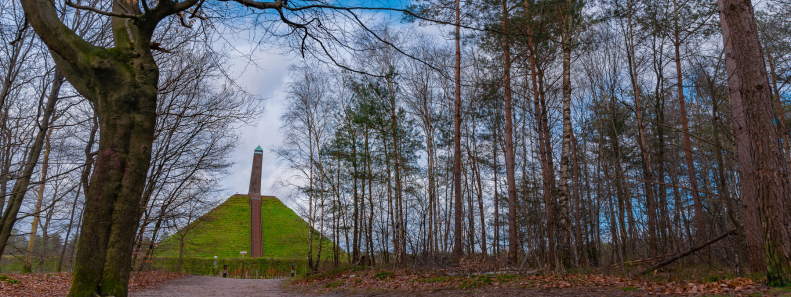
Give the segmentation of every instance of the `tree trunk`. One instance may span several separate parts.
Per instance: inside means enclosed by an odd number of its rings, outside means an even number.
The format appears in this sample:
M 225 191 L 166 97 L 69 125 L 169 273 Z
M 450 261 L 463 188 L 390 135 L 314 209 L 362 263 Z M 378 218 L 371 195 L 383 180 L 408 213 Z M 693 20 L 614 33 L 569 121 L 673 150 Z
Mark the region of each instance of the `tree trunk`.
M 480 244 L 481 254 L 484 258 L 487 256 L 485 215 L 483 203 L 482 175 L 478 164 L 478 143 L 476 133 L 477 130 L 476 125 L 476 118 L 473 117 L 470 121 L 472 126 L 471 129 L 467 129 L 466 132 L 468 136 L 467 139 L 466 149 L 470 164 L 471 170 L 472 188 L 477 199 L 480 223 L 480 232 L 481 239 Z M 470 205 L 470 233 L 474 233 L 475 231 L 473 222 L 475 218 L 472 205 Z M 474 195 L 471 191 L 470 196 Z M 467 125 L 465 128 L 469 128 Z
M 767 52 L 768 63 L 770 68 L 770 74 L 772 86 L 772 89 L 774 93 L 774 98 L 777 106 L 777 110 L 779 117 L 779 127 L 778 131 L 781 136 L 784 145 L 786 162 L 791 162 L 791 144 L 789 141 L 788 132 L 785 125 L 786 125 L 785 113 L 782 102 L 779 88 L 777 84 L 778 75 L 775 70 L 775 63 L 772 57 L 771 52 Z
M 41 229 L 42 229 L 42 251 L 39 256 L 38 272 L 41 273 L 46 271 L 45 266 L 45 261 L 49 256 L 49 228 L 55 209 L 54 207 L 56 202 L 58 202 L 57 195 L 59 187 L 56 185 L 54 192 L 52 203 L 47 207 L 48 211 Z
M 506 0 L 501 1 L 502 13 L 502 24 L 505 34 L 503 40 L 504 78 L 504 97 L 505 119 L 504 135 L 505 139 L 505 161 L 509 207 L 508 219 L 509 223 L 509 243 L 508 262 L 513 265 L 517 263 L 517 256 L 519 239 L 517 215 L 516 187 L 515 178 L 515 158 L 513 138 L 513 126 L 512 103 L 510 72 L 511 63 L 510 58 L 510 49 L 508 31 L 508 14 Z
M 571 3 L 567 0 L 566 15 L 563 20 L 562 39 L 561 43 L 562 51 L 562 99 L 563 105 L 562 110 L 563 132 L 560 165 L 558 193 L 558 216 L 557 220 L 559 235 L 559 261 L 563 268 L 571 268 L 571 238 L 569 215 L 569 185 L 571 138 L 572 129 L 571 116 L 571 28 Z
M 361 221 L 359 212 L 360 212 L 360 200 L 358 193 L 358 175 L 359 177 L 357 162 L 358 157 L 357 154 L 357 149 L 356 136 L 352 136 L 355 137 L 352 143 L 352 157 L 353 177 L 352 175 L 353 183 L 353 233 L 352 254 L 351 263 L 357 263 L 360 258 L 360 229 L 359 222 Z
M 538 145 L 542 171 L 543 191 L 545 200 L 548 252 L 549 261 L 546 263 L 551 266 L 555 259 L 554 228 L 555 223 L 553 217 L 554 210 L 553 195 L 554 172 L 550 167 L 549 152 L 550 148 L 546 147 L 547 142 L 544 128 L 543 121 L 544 115 L 540 105 L 543 88 L 542 74 L 537 64 L 536 51 L 531 23 L 532 19 L 529 2 L 525 0 L 524 4 L 527 18 L 527 25 L 526 30 L 528 37 L 529 56 L 531 71 L 531 77 L 534 101 L 534 115 L 536 119 L 536 128 L 538 136 Z
M 791 182 L 789 178 L 789 170 L 784 157 L 780 138 L 776 131 L 775 122 L 777 117 L 773 103 L 752 5 L 749 0 L 719 0 L 721 26 L 725 47 L 725 52 L 731 108 L 736 141 L 742 187 L 744 224 L 751 256 L 751 265 L 756 264 L 752 271 L 761 270 L 760 261 L 752 258 L 759 256 L 761 240 L 766 263 L 767 280 L 769 284 L 775 286 L 787 285 L 791 272 L 791 216 L 787 215 L 791 212 Z
M 455 33 L 455 47 L 456 51 L 455 58 L 456 62 L 455 73 L 455 82 L 454 121 L 454 144 L 453 167 L 454 222 L 454 238 L 453 253 L 455 257 L 463 257 L 462 228 L 462 218 L 461 175 L 461 80 L 461 64 L 460 33 L 460 5 L 459 0 L 455 0 L 455 7 L 456 20 Z
M 692 189 L 693 202 L 695 213 L 695 219 L 697 231 L 697 238 L 700 243 L 706 242 L 708 236 L 707 232 L 705 215 L 703 211 L 702 203 L 698 189 L 698 182 L 692 152 L 690 136 L 689 137 L 688 119 L 683 89 L 683 80 L 680 56 L 680 29 L 678 26 L 678 16 L 677 1 L 673 0 L 675 18 L 674 47 L 677 85 L 677 89 L 679 101 L 679 110 L 681 118 L 683 141 L 684 139 L 684 150 L 686 161 L 687 171 Z
M 128 77 L 129 81 L 113 83 L 104 82 L 108 88 L 97 95 L 97 112 L 100 124 L 100 135 L 99 152 L 96 162 L 96 169 L 91 179 L 85 206 L 85 211 L 78 247 L 74 278 L 69 296 L 86 296 L 92 294 L 126 296 L 132 255 L 133 241 L 141 213 L 139 202 L 144 185 L 150 159 L 150 152 L 156 118 L 156 83 L 156 74 L 137 73 L 137 76 Z M 134 66 L 145 68 L 155 65 L 152 59 Z M 133 78 L 150 78 L 147 82 Z
M 60 72 L 56 70 L 54 76 L 51 92 L 44 108 L 41 121 L 39 125 L 39 130 L 27 157 L 21 177 L 15 183 L 10 197 L 0 222 L 0 255 L 2 255 L 7 245 L 17 218 L 18 213 L 26 194 L 31 177 L 36 166 L 48 132 L 50 119 L 58 99 L 58 95 L 63 79 Z
M 40 182 L 37 194 L 37 201 L 34 209 L 33 220 L 31 226 L 31 231 L 22 270 L 22 273 L 32 273 L 32 256 L 34 252 L 36 237 L 41 215 L 41 208 L 43 201 L 44 193 L 47 177 L 47 173 L 49 165 L 49 156 L 51 151 L 50 138 L 52 133 L 52 129 L 49 129 L 45 138 L 45 149 L 41 169 Z
M 6 72 L 3 78 L 2 86 L 0 88 L 0 111 L 6 110 L 0 118 L 0 131 L 7 131 L 8 114 L 6 106 L 6 100 L 11 91 L 14 82 L 19 73 L 20 67 L 28 54 L 23 54 L 23 48 L 26 42 L 21 39 L 25 34 L 29 26 L 26 20 L 23 26 L 17 32 L 17 42 L 13 45 L 13 50 L 8 61 Z M 0 171 L 0 209 L 4 208 L 6 202 L 7 192 L 7 183 L 11 178 L 9 173 L 12 159 L 11 152 L 11 145 L 5 142 L 5 151 L 0 161 L 2 161 L 2 168 Z M 9 143 L 12 140 L 8 139 Z
M 66 27 L 58 17 L 53 2 L 41 0 L 21 0 L 29 22 L 41 39 L 49 48 L 58 68 L 77 91 L 91 101 L 99 119 L 100 141 L 95 170 L 90 182 L 78 245 L 75 268 L 69 296 L 83 296 L 108 295 L 123 297 L 127 295 L 134 239 L 141 213 L 140 201 L 150 163 L 156 120 L 156 105 L 159 70 L 151 52 L 151 38 L 158 22 L 167 15 L 178 12 L 175 5 L 158 7 L 163 14 L 135 20 L 113 17 L 110 25 L 114 38 L 114 48 L 106 49 L 87 42 Z M 142 14 L 137 1 L 132 1 L 128 4 L 115 0 L 112 11 L 135 14 Z M 189 0 L 178 4 L 182 10 L 194 4 Z
M 620 246 L 614 247 L 619 249 L 622 262 L 628 257 L 627 242 L 631 241 L 626 229 L 625 200 L 629 199 L 626 194 L 625 189 L 623 185 L 625 177 L 622 162 L 622 158 L 618 128 L 616 125 L 614 117 L 617 115 L 615 108 L 614 96 L 611 96 L 610 106 L 610 121 L 612 132 L 610 136 L 611 147 L 614 151 L 615 157 L 614 163 L 615 171 L 615 179 L 614 181 L 616 190 L 618 218 L 620 235 Z M 615 212 L 615 208 L 611 211 Z
M 494 252 L 496 257 L 499 257 L 500 251 L 500 222 L 499 213 L 498 178 L 498 147 L 497 149 L 498 140 L 497 133 L 499 125 L 499 121 L 495 120 L 495 126 L 493 130 L 492 145 L 493 150 L 492 154 L 493 158 L 493 189 L 494 219 Z
M 734 203 L 729 191 L 725 174 L 724 162 L 722 154 L 722 145 L 720 137 L 720 130 L 721 125 L 719 117 L 717 97 L 714 92 L 711 92 L 713 100 L 712 104 L 713 108 L 713 124 L 715 148 L 715 155 L 717 164 L 718 184 L 720 196 L 723 196 L 726 204 L 728 216 L 735 228 L 736 240 L 735 248 L 737 251 L 737 259 L 738 267 L 737 271 L 741 274 L 741 269 L 747 266 L 747 257 L 745 245 L 745 236 L 744 229 L 736 214 Z
M 586 258 L 582 248 L 584 244 L 582 233 L 581 204 L 581 196 L 580 173 L 579 158 L 577 150 L 578 145 L 572 129 L 570 135 L 573 163 L 573 175 L 575 188 L 573 197 L 575 205 L 574 204 L 575 211 L 574 209 L 576 223 L 575 234 L 575 240 L 576 246 L 574 250 L 576 255 L 575 259 L 578 266 L 582 265 L 582 259 Z
M 652 185 L 653 181 L 649 151 L 646 140 L 645 131 L 643 123 L 643 117 L 640 99 L 641 92 L 638 85 L 637 76 L 637 67 L 634 55 L 635 55 L 632 27 L 631 1 L 627 4 L 628 16 L 628 28 L 629 32 L 628 45 L 628 51 L 630 79 L 631 80 L 634 93 L 634 101 L 639 133 L 639 142 L 643 165 L 642 167 L 644 183 L 644 189 L 646 197 L 646 209 L 648 220 L 648 229 L 649 245 L 651 258 L 656 257 L 657 251 L 656 228 L 653 189 Z M 628 211 L 631 213 L 631 206 Z

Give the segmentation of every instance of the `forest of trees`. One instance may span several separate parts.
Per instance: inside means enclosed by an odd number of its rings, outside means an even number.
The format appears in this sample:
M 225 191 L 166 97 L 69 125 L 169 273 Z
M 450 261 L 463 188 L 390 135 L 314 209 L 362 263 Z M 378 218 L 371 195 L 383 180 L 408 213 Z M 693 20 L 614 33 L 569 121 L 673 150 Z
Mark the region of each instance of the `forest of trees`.
M 684 265 L 727 269 L 739 274 L 769 271 L 770 281 L 787 279 L 789 224 L 788 161 L 791 150 L 785 128 L 789 82 L 789 3 L 764 1 L 755 14 L 758 32 L 751 47 L 760 53 L 747 64 L 759 66 L 741 75 L 763 75 L 767 111 L 750 111 L 761 118 L 745 119 L 747 97 L 759 103 L 758 94 L 728 88 L 736 75 L 727 57 L 736 51 L 725 47 L 718 3 L 711 1 L 632 1 L 425 1 L 410 7 L 420 15 L 406 18 L 399 24 L 383 23 L 373 29 L 379 34 L 373 38 L 359 35 L 342 68 L 309 60 L 293 67 L 281 129 L 286 141 L 274 149 L 292 170 L 287 179 L 298 191 L 307 221 L 350 254 L 347 259 L 337 250 L 332 263 L 432 266 L 452 263 L 462 255 L 501 267 L 565 269 L 576 267 L 616 267 L 640 263 L 658 264 L 706 245 L 696 256 L 683 258 Z M 735 105 L 734 92 L 743 94 L 741 107 Z M 445 23 L 438 31 L 427 25 Z
M 238 128 L 256 123 L 263 106 L 259 97 L 238 86 L 228 68 L 234 59 L 253 59 L 254 51 L 278 49 L 302 58 L 291 67 L 281 119 L 283 140 L 271 149 L 290 170 L 280 181 L 294 190 L 304 220 L 335 243 L 334 257 L 321 259 L 317 250 L 306 256 L 314 269 L 343 265 L 443 266 L 464 258 L 500 268 L 563 271 L 576 268 L 624 268 L 639 263 L 659 266 L 677 260 L 691 267 L 714 267 L 742 274 L 765 273 L 771 284 L 783 285 L 791 279 L 791 148 L 786 117 L 791 78 L 791 3 L 767 0 L 754 8 L 749 0 L 527 0 L 411 1 L 388 8 L 378 1 L 350 9 L 333 1 L 81 1 L 17 0 L 0 2 L 0 250 L 3 262 L 23 261 L 23 271 L 74 271 L 71 296 L 105 295 L 126 296 L 131 269 L 149 269 L 156 243 L 216 204 L 223 195 L 221 181 L 234 162 L 228 157 L 239 141 Z M 255 45 L 247 52 L 234 46 L 239 40 Z

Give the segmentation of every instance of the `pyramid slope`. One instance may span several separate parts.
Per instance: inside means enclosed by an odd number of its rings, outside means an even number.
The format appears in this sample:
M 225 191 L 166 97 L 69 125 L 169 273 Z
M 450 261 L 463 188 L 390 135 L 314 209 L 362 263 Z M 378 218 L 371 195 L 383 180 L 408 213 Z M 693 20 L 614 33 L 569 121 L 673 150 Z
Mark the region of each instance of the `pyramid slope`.
M 211 258 L 215 255 L 221 258 L 236 258 L 241 256 L 239 252 L 244 251 L 250 252 L 250 221 L 249 196 L 235 195 L 196 221 L 185 237 L 184 257 L 195 258 Z M 261 196 L 262 212 L 263 254 L 265 258 L 278 258 L 297 259 L 307 257 L 308 242 L 307 238 L 309 225 L 292 210 L 275 197 Z M 179 235 L 173 235 L 161 242 L 155 251 L 155 257 L 177 257 L 179 253 Z M 332 256 L 332 244 L 326 237 L 322 237 L 322 258 L 327 259 Z M 315 232 L 314 245 L 314 254 L 318 247 L 319 234 Z

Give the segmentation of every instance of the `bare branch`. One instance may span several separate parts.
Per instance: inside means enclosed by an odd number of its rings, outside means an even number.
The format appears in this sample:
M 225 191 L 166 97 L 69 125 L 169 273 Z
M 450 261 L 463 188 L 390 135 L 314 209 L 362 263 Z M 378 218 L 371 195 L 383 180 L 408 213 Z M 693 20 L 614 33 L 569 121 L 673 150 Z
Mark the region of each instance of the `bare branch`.
M 135 19 L 139 18 L 142 15 L 137 15 L 125 14 L 110 12 L 100 10 L 93 7 L 80 5 L 72 3 L 72 2 L 68 0 L 64 2 L 68 6 L 78 9 L 86 10 L 90 11 L 104 15 L 114 17 L 124 18 Z

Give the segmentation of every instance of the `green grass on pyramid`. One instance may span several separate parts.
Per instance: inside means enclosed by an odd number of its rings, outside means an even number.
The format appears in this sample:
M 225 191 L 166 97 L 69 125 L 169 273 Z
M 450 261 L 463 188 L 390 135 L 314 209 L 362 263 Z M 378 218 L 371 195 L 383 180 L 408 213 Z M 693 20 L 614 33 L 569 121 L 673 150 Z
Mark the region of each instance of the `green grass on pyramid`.
M 182 230 L 190 229 L 184 238 L 184 258 L 212 258 L 215 254 L 220 258 L 241 258 L 240 251 L 247 251 L 249 257 L 250 249 L 250 205 L 248 196 L 235 195 L 230 198 L 195 222 L 190 227 Z M 309 225 L 292 210 L 275 197 L 261 196 L 262 218 L 263 250 L 264 258 L 276 258 L 291 259 L 306 258 L 308 250 L 308 235 Z M 163 240 L 156 249 L 154 253 L 154 257 L 178 257 L 180 238 L 178 233 Z M 328 259 L 332 254 L 332 243 L 326 238 L 314 232 L 313 252 L 315 258 L 319 243 L 319 238 L 322 238 L 322 259 Z

